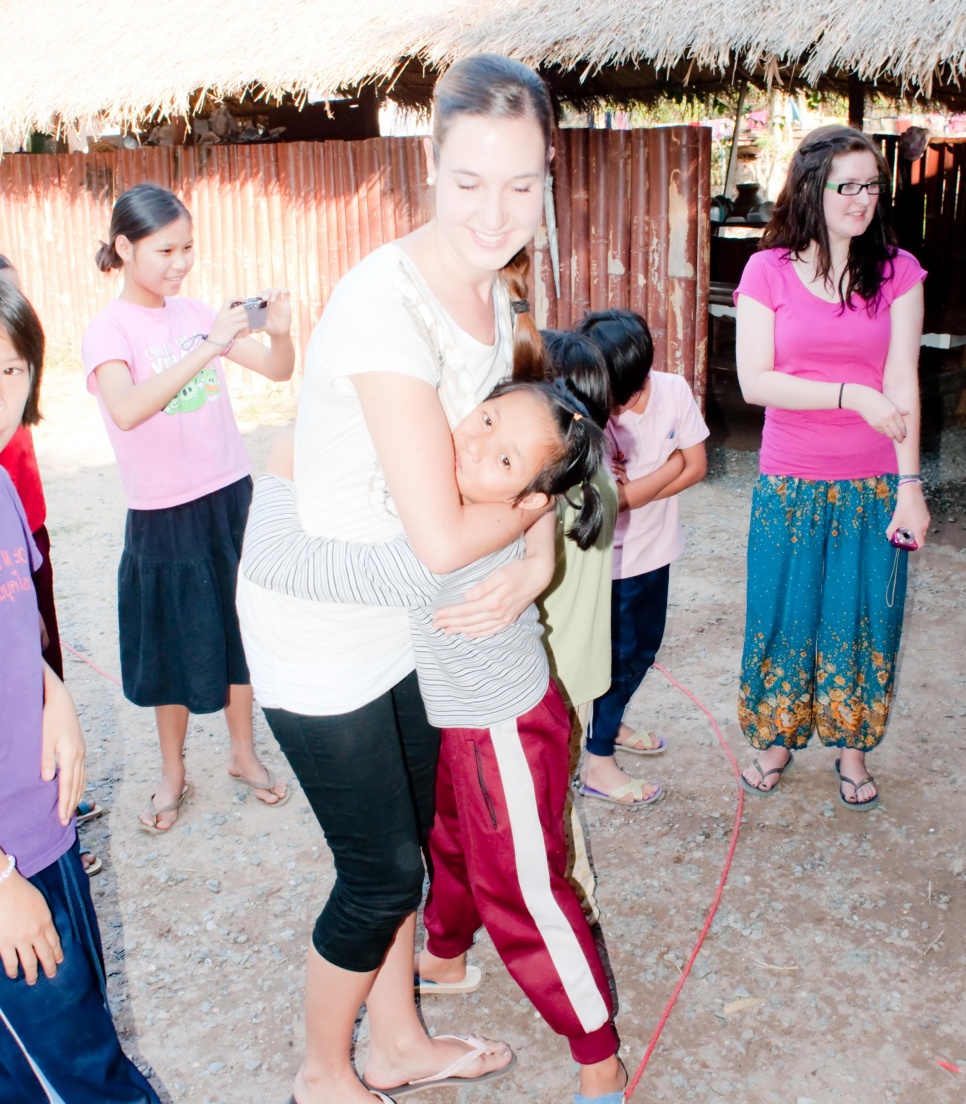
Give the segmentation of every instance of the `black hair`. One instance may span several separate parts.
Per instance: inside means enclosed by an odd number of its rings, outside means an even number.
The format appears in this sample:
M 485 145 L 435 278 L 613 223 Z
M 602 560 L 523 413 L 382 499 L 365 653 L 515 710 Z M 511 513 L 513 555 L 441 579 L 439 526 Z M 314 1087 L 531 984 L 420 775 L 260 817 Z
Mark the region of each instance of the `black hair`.
M 134 243 L 157 232 L 180 218 L 186 218 L 191 222 L 191 216 L 184 204 L 170 191 L 152 183 L 144 183 L 127 190 L 118 197 L 113 209 L 108 243 L 101 242 L 94 261 L 100 271 L 106 272 L 123 267 L 123 262 L 116 249 L 116 239 L 121 236 Z
M 516 60 L 497 54 L 479 54 L 458 60 L 440 78 L 434 89 L 432 117 L 432 142 L 436 162 L 450 126 L 462 115 L 499 119 L 517 119 L 529 116 L 535 120 L 543 135 L 548 171 L 554 132 L 553 109 L 546 83 L 534 70 Z M 540 337 L 530 309 L 529 278 L 531 263 L 527 248 L 521 248 L 499 272 L 513 302 L 525 305 L 515 308 L 513 323 L 513 376 L 515 380 L 540 379 L 543 359 Z
M 612 393 L 612 409 L 626 405 L 646 384 L 653 361 L 653 342 L 647 323 L 641 315 L 625 308 L 586 313 L 576 328 L 578 333 L 585 335 L 600 351 L 607 367 Z
M 581 486 L 583 499 L 574 523 L 566 535 L 584 551 L 596 541 L 603 523 L 603 509 L 599 491 L 590 483 L 604 456 L 604 434 L 587 413 L 587 408 L 562 385 L 556 387 L 533 381 L 510 381 L 498 385 L 489 393 L 489 400 L 514 392 L 523 390 L 543 398 L 546 403 L 559 439 L 559 448 L 545 466 L 517 496 L 517 503 L 531 493 L 542 493 L 552 498 L 565 494 L 575 486 Z
M 15 269 L 15 267 L 12 263 L 7 257 L 0 253 L 0 270 L 7 269 Z
M 39 408 L 39 395 L 43 369 L 45 346 L 45 336 L 38 316 L 30 303 L 16 287 L 4 280 L 0 280 L 0 330 L 6 333 L 18 356 L 28 364 L 30 379 L 30 388 L 21 421 L 22 426 L 36 425 L 42 418 Z
M 583 403 L 594 422 L 602 428 L 606 425 L 613 406 L 612 388 L 606 362 L 599 348 L 585 335 L 570 331 L 543 330 L 542 334 L 545 356 L 545 372 L 547 379 L 560 379 L 565 381 L 569 390 Z
M 813 241 L 816 248 L 814 264 L 816 275 L 832 290 L 830 247 L 824 209 L 825 189 L 835 158 L 851 152 L 868 152 L 874 155 L 882 188 L 870 226 L 860 235 L 850 240 L 847 264 L 836 289 L 842 308 L 854 309 L 853 295 L 861 296 L 871 314 L 879 309 L 882 284 L 891 277 L 896 248 L 896 238 L 889 222 L 889 167 L 875 142 L 862 132 L 842 124 L 817 128 L 805 137 L 793 156 L 785 181 L 759 245 L 760 249 L 783 249 L 786 256 L 797 260 Z

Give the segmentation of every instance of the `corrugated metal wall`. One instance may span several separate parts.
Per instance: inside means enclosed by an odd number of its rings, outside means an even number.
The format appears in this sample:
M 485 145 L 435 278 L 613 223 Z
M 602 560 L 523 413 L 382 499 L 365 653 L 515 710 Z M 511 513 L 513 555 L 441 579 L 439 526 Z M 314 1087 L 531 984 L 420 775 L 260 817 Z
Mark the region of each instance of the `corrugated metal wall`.
M 430 198 L 419 138 L 360 141 L 140 149 L 113 154 L 11 155 L 0 161 L 0 248 L 15 264 L 52 340 L 79 339 L 88 321 L 118 292 L 120 276 L 99 274 L 92 260 L 100 239 L 107 236 L 112 202 L 121 191 L 143 181 L 154 181 L 178 193 L 194 216 L 198 256 L 185 293 L 217 305 L 228 295 L 248 295 L 267 285 L 292 289 L 295 342 L 303 349 L 333 286 L 348 269 L 375 247 L 406 233 L 428 216 Z M 546 230 L 537 234 L 535 307 L 538 324 L 567 328 L 588 309 L 626 305 L 646 315 L 655 337 L 656 367 L 684 374 L 702 403 L 705 392 L 709 231 L 710 131 L 704 128 L 670 127 L 635 131 L 561 130 L 554 161 L 555 203 L 560 253 L 560 299 L 556 295 Z

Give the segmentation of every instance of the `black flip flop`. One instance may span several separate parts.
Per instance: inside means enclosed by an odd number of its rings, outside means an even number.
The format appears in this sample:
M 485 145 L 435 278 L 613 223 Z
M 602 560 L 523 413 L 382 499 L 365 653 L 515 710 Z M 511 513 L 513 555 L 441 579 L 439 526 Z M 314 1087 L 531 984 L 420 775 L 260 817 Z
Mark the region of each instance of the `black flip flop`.
M 841 759 L 835 759 L 835 771 L 839 779 L 839 786 L 838 795 L 840 803 L 846 808 L 852 811 L 869 811 L 877 805 L 879 801 L 878 791 L 873 797 L 861 802 L 856 800 L 851 802 L 846 799 L 843 792 L 843 784 L 848 784 L 852 786 L 857 794 L 859 788 L 867 784 L 876 785 L 874 778 L 869 774 L 857 782 L 841 774 L 840 767 Z
M 761 797 L 771 796 L 777 789 L 781 781 L 781 777 L 794 761 L 794 754 L 789 750 L 789 758 L 781 768 L 776 768 L 766 771 L 761 768 L 758 759 L 753 760 L 752 765 L 762 776 L 762 782 L 771 775 L 779 775 L 778 780 L 770 788 L 762 789 L 753 785 L 744 778 L 743 774 L 739 774 L 739 783 L 746 792 Z

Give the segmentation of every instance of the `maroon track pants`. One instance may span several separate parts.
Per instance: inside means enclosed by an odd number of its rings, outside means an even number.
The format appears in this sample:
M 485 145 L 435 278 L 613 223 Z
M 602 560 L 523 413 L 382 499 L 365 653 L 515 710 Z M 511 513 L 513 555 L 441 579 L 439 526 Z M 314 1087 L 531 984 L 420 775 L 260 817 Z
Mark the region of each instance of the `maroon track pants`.
M 587 1065 L 612 1057 L 618 1045 L 609 986 L 592 933 L 573 889 L 566 878 L 567 849 L 564 833 L 564 804 L 567 791 L 570 720 L 559 693 L 552 680 L 542 701 L 527 714 L 489 729 L 443 729 L 436 789 L 436 816 L 429 843 L 433 877 L 424 915 L 430 953 L 449 959 L 468 951 L 477 929 L 483 924 L 510 973 L 552 1029 L 568 1039 L 575 1061 Z

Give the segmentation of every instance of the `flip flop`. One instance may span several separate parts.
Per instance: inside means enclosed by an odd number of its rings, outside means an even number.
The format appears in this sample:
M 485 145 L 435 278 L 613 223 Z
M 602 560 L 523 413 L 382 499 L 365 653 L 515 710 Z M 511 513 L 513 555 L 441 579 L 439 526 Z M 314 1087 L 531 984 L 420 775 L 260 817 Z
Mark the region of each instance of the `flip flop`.
M 630 739 L 639 742 L 639 747 L 630 742 L 624 744 L 618 740 L 615 744 L 615 750 L 620 750 L 635 754 L 644 756 L 661 754 L 668 749 L 668 740 L 662 736 L 657 736 L 652 732 L 634 731 Z
M 626 1097 L 626 1093 L 622 1091 L 591 1098 L 576 1092 L 573 1099 L 574 1104 L 624 1104 Z
M 88 865 L 83 867 L 88 877 L 93 877 L 101 871 L 103 867 L 103 862 L 99 856 L 94 856 L 94 861 Z M 79 855 L 83 860 L 83 856 L 93 854 L 89 848 L 84 848 L 79 851 Z
M 459 1072 L 487 1051 L 488 1042 L 476 1036 L 439 1035 L 434 1038 L 457 1040 L 467 1044 L 472 1048 L 451 1064 L 436 1074 L 414 1080 L 398 1086 L 381 1090 L 375 1090 L 364 1081 L 363 1082 L 370 1091 L 386 1094 L 393 1098 L 406 1094 L 412 1094 L 429 1089 L 448 1086 L 458 1087 L 476 1085 L 495 1080 L 508 1074 L 516 1064 L 516 1055 L 510 1050 L 510 1059 L 504 1066 L 472 1078 L 457 1076 Z
M 772 795 L 778 787 L 782 776 L 794 761 L 793 753 L 789 750 L 789 758 L 781 768 L 776 768 L 766 771 L 761 766 L 757 758 L 753 760 L 752 765 L 762 777 L 762 782 L 771 775 L 778 774 L 778 779 L 770 788 L 762 789 L 753 785 L 744 778 L 743 774 L 739 774 L 739 783 L 746 792 L 761 797 L 766 797 Z
M 476 991 L 480 988 L 482 977 L 482 971 L 478 966 L 466 964 L 464 977 L 458 982 L 437 982 L 422 978 L 416 975 L 414 981 L 416 990 L 421 996 L 432 995 L 445 995 L 468 994 Z
M 103 814 L 104 809 L 95 802 L 93 803 L 81 800 L 75 810 L 75 820 L 78 825 L 99 817 Z
M 252 790 L 260 790 L 273 792 L 278 782 L 277 776 L 266 767 L 268 777 L 266 781 L 262 782 L 254 780 L 238 775 L 229 774 L 233 781 L 242 786 Z M 269 808 L 277 808 L 286 804 L 292 795 L 292 786 L 287 784 L 285 793 L 274 802 L 268 802 L 258 799 L 260 803 Z
M 840 781 L 838 795 L 840 803 L 846 808 L 853 811 L 869 811 L 879 803 L 879 795 L 877 791 L 873 797 L 863 801 L 848 801 L 845 797 L 843 791 L 843 784 L 848 784 L 854 787 L 855 792 L 864 785 L 869 784 L 875 785 L 875 779 L 869 774 L 856 782 L 840 773 L 840 759 L 835 759 L 835 771 Z
M 385 1104 L 394 1104 L 390 1097 L 377 1090 L 369 1089 L 370 1094 L 377 1099 Z M 294 1095 L 289 1098 L 288 1104 L 297 1104 Z
M 139 818 L 138 825 L 141 830 L 150 834 L 167 834 L 177 821 L 178 817 L 166 828 L 160 828 L 157 824 L 157 817 L 168 812 L 179 812 L 187 799 L 194 793 L 193 783 L 186 782 L 180 796 L 176 801 L 158 809 L 154 804 L 154 795 L 152 794 L 144 811 L 145 814 L 154 818 L 154 825 L 148 824 Z
M 654 805 L 660 801 L 664 795 L 663 787 L 658 785 L 656 792 L 648 798 L 643 797 L 643 785 L 653 785 L 640 779 L 632 778 L 629 782 L 609 792 L 599 791 L 583 784 L 578 787 L 578 792 L 582 795 L 626 808 L 636 808 Z M 632 796 L 633 800 L 629 802 L 622 801 L 621 798 L 628 795 Z

